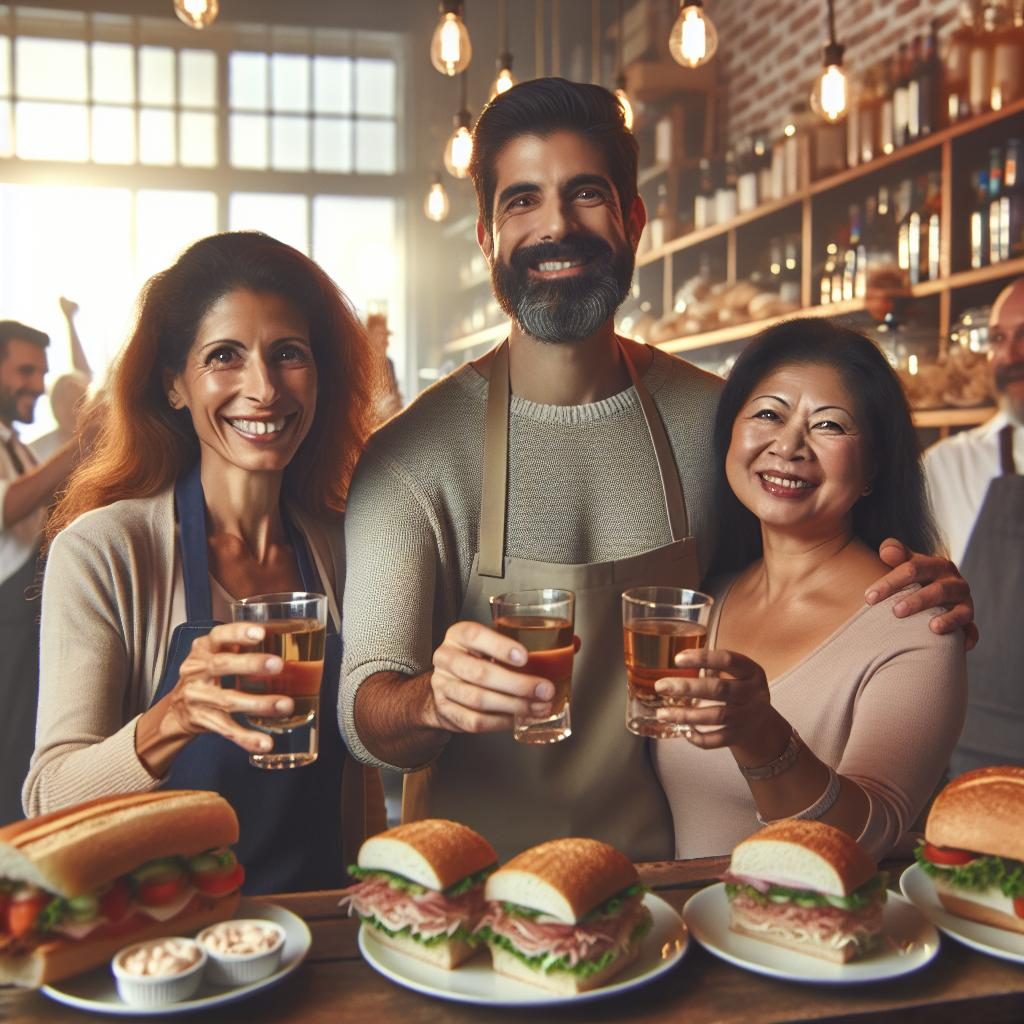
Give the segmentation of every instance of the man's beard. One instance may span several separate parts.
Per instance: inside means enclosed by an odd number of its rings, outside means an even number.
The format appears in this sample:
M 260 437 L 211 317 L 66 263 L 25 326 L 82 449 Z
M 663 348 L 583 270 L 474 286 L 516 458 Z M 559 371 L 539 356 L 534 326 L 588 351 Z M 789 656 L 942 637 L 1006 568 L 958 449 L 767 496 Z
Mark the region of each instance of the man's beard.
M 516 250 L 507 265 L 499 259 L 492 265 L 492 281 L 495 294 L 504 312 L 530 336 L 546 342 L 579 341 L 591 335 L 612 317 L 630 291 L 635 260 L 631 248 L 626 244 L 615 250 L 600 237 L 582 233 L 565 236 L 560 242 L 546 242 Z M 583 272 L 565 278 L 538 280 L 530 277 L 530 269 L 545 261 L 584 261 Z
M 9 424 L 17 421 L 31 424 L 34 420 L 34 408 L 35 402 L 39 396 L 34 392 L 19 391 L 11 392 L 0 387 L 0 421 Z M 33 397 L 33 403 L 26 416 L 19 413 L 19 402 L 26 397 Z
M 1020 423 L 1024 423 L 1024 398 L 1020 398 L 1020 388 L 1017 389 L 1017 394 L 1011 395 L 1008 390 L 1011 384 L 1024 382 L 1024 362 L 1016 362 L 1005 366 L 997 367 L 994 371 L 994 386 L 996 391 L 1000 396 L 1014 418 Z

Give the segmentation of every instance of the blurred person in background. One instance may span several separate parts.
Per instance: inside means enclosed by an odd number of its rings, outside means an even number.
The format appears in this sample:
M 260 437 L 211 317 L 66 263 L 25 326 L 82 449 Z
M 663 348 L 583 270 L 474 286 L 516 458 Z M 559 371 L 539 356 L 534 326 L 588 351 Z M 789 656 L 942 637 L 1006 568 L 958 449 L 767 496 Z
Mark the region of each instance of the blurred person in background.
M 63 296 L 58 301 L 67 326 L 72 370 L 58 377 L 52 384 L 50 391 L 50 403 L 56 425 L 56 429 L 36 439 L 30 445 L 32 452 L 38 460 L 43 461 L 55 453 L 60 446 L 72 438 L 75 432 L 79 404 L 85 397 L 92 378 L 92 373 L 78 333 L 74 318 L 79 308 L 78 304 Z
M 393 362 L 387 354 L 391 332 L 386 315 L 382 313 L 370 313 L 366 319 L 366 331 L 374 351 L 378 353 L 381 364 L 382 384 L 377 406 L 378 421 L 382 423 L 389 419 L 402 409 L 403 402 L 397 379 Z
M 33 597 L 38 569 L 38 554 L 48 507 L 78 462 L 81 446 L 73 432 L 48 458 L 40 460 L 17 436 L 14 423 L 33 423 L 36 400 L 45 392 L 48 334 L 15 321 L 0 321 L 0 642 L 4 656 L 0 660 L 0 752 L 0 824 L 22 817 L 20 794 L 31 756 L 37 697 L 39 646 L 38 620 L 39 604 Z
M 983 425 L 936 443 L 925 455 L 925 470 L 937 524 L 947 543 L 950 557 L 959 564 L 971 587 L 981 641 L 968 657 L 968 708 L 966 724 L 950 765 L 953 774 L 989 764 L 1024 764 L 1024 281 L 1023 277 L 1005 288 L 992 306 L 989 322 L 989 354 L 993 385 L 1000 402 L 1000 410 Z
M 249 764 L 249 754 L 268 751 L 271 739 L 234 716 L 282 717 L 293 713 L 291 696 L 249 694 L 221 683 L 234 675 L 281 673 L 282 660 L 259 652 L 261 626 L 231 620 L 231 601 L 258 594 L 303 591 L 326 593 L 330 610 L 321 699 L 327 709 L 335 706 L 341 651 L 337 595 L 343 578 L 341 516 L 352 470 L 373 423 L 376 377 L 373 352 L 348 302 L 320 267 L 292 247 L 257 232 L 233 232 L 202 239 L 146 285 L 135 329 L 110 376 L 105 417 L 95 449 L 72 479 L 46 530 L 50 545 L 43 588 L 40 691 L 36 747 L 23 796 L 28 813 L 43 813 L 105 794 L 149 791 L 158 787 L 209 789 L 229 799 L 240 820 L 239 858 L 245 868 L 247 893 L 338 887 L 368 825 L 371 803 L 380 803 L 379 775 L 348 763 L 338 730 L 322 728 L 317 762 L 291 771 L 262 771 Z

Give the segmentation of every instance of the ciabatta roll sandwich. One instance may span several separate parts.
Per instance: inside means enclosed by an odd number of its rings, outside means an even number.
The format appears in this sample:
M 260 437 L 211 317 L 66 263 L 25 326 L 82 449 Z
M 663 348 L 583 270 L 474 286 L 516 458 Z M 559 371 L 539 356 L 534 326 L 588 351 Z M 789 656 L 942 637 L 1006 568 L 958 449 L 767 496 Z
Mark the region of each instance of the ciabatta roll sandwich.
M 484 882 L 497 865 L 497 853 L 488 841 L 465 825 L 442 819 L 426 819 L 398 826 L 367 839 L 359 850 L 357 866 L 348 867 L 349 873 L 360 881 L 343 892 L 340 905 L 357 914 L 379 943 L 449 970 L 476 953 L 482 942 L 473 936 L 484 907 Z
M 613 847 L 593 839 L 567 838 L 549 841 L 520 853 L 489 877 L 485 890 L 488 907 L 477 932 L 488 941 L 495 971 L 559 994 L 572 994 L 599 987 L 637 958 L 642 937 L 651 929 L 651 915 L 643 903 L 644 888 L 632 863 Z
M 988 925 L 1024 933 L 1024 767 L 996 766 L 973 770 L 954 779 L 937 796 L 927 818 L 924 843 L 915 851 L 918 862 L 933 881 L 941 904 L 953 914 Z
M 730 928 L 735 932 L 841 964 L 863 955 L 877 946 L 881 934 L 886 887 L 884 875 L 851 837 L 834 827 L 815 821 L 785 820 L 773 823 L 737 845 L 732 854 L 729 871 L 724 877 L 730 909 Z
M 228 847 L 238 839 L 238 819 L 229 804 L 213 792 L 168 790 L 134 795 L 106 797 L 0 828 L 0 983 L 36 987 L 105 963 L 122 947 L 133 942 L 169 935 L 180 935 L 234 915 L 245 873 Z

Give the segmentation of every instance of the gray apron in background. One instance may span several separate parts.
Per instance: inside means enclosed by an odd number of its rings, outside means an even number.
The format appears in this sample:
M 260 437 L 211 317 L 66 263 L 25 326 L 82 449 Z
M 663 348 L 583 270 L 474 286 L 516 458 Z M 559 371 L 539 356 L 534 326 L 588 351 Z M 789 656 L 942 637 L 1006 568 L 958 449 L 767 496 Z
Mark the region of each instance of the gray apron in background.
M 576 593 L 575 631 L 583 642 L 574 662 L 572 685 L 572 736 L 557 744 L 532 746 L 516 743 L 509 732 L 479 735 L 453 734 L 435 764 L 406 778 L 403 820 L 439 815 L 467 823 L 489 839 L 503 859 L 544 840 L 568 835 L 594 837 L 615 845 L 635 861 L 670 859 L 675 851 L 671 811 L 654 770 L 650 742 L 628 732 L 625 726 L 626 689 L 620 599 L 624 589 L 644 585 L 699 586 L 696 540 L 691 535 L 677 466 L 659 413 L 624 347 L 622 352 L 645 417 L 657 459 L 673 542 L 625 559 L 599 563 L 566 565 L 506 557 L 504 551 L 507 495 L 510 391 L 508 341 L 496 351 L 491 365 L 487 411 L 479 544 L 459 619 L 491 623 L 488 597 L 517 589 L 566 588 Z
M 1014 428 L 1010 423 L 999 432 L 1001 475 L 992 479 L 968 543 L 961 570 L 971 587 L 980 642 L 968 655 L 968 705 L 965 726 L 950 763 L 952 776 L 973 768 L 996 764 L 1024 765 L 1024 476 L 1015 472 L 1012 445 Z

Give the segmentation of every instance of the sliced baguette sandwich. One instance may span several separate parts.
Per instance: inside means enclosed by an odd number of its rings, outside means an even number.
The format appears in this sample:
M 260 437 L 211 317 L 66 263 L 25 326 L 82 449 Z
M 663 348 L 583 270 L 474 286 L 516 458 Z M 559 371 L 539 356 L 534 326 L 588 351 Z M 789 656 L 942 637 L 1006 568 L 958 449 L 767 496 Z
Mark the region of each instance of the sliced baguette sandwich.
M 935 799 L 926 821 L 925 841 L 915 852 L 919 864 L 932 879 L 940 902 L 951 913 L 985 924 L 1024 934 L 1024 768 L 1015 766 L 990 766 L 967 772 L 950 782 Z
M 228 847 L 238 839 L 238 822 L 231 805 L 213 792 L 168 790 L 141 794 L 106 797 L 0 828 L 0 983 L 36 987 L 105 963 L 119 948 L 136 941 L 189 932 L 234 915 L 245 873 Z
M 613 847 L 593 839 L 567 838 L 546 842 L 520 853 L 489 877 L 485 890 L 488 906 L 477 933 L 488 941 L 495 971 L 559 994 L 574 994 L 601 986 L 637 958 L 641 940 L 651 926 L 651 915 L 643 903 L 644 888 L 632 863 Z
M 885 877 L 849 835 L 824 823 L 789 819 L 771 824 L 737 845 L 732 854 L 729 871 L 724 877 L 730 909 L 730 928 L 735 932 L 837 963 L 843 963 L 866 954 L 879 943 L 886 890 Z
M 484 907 L 484 882 L 497 865 L 497 854 L 489 842 L 468 826 L 442 819 L 426 819 L 398 826 L 367 839 L 359 850 L 358 863 L 347 870 L 360 881 L 342 892 L 341 906 L 358 915 L 379 943 L 442 968 L 451 969 L 471 957 L 482 943 L 474 934 Z

